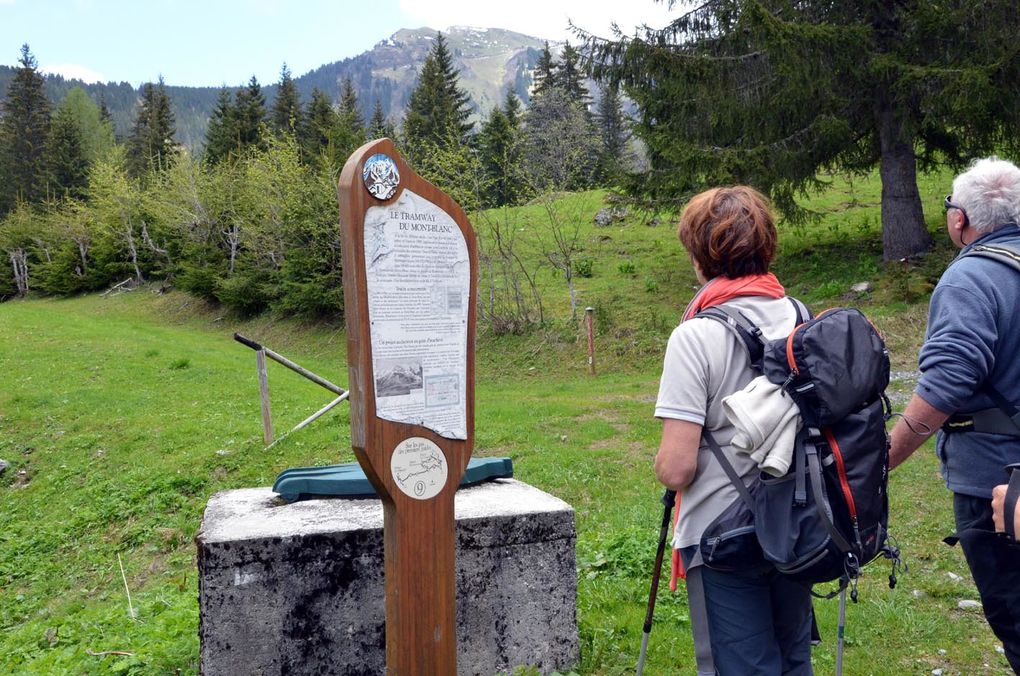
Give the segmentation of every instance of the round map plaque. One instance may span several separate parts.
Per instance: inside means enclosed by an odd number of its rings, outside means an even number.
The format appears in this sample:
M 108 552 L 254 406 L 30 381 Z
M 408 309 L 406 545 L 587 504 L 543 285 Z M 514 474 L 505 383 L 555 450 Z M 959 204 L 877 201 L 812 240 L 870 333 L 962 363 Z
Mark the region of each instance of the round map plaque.
M 443 450 L 431 440 L 421 437 L 411 437 L 402 441 L 395 449 L 391 457 L 390 470 L 395 483 L 402 492 L 415 499 L 428 500 L 439 494 L 447 482 L 448 474 L 448 464 Z

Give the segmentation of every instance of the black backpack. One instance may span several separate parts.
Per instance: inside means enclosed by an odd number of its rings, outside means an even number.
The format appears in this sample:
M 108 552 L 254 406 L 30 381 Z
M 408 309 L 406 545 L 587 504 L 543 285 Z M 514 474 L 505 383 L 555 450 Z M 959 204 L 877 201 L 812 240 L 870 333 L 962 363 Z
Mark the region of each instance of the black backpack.
M 790 299 L 798 309 L 798 324 L 786 338 L 768 341 L 746 316 L 722 304 L 697 314 L 720 321 L 736 334 L 747 350 L 752 368 L 790 395 L 799 408 L 804 426 L 797 435 L 791 469 L 781 478 L 762 473 L 745 486 L 709 431 L 703 436 L 741 496 L 706 529 L 699 546 L 706 566 L 722 570 L 740 570 L 767 561 L 783 574 L 810 585 L 840 579 L 843 585 L 859 576 L 860 568 L 881 554 L 895 563 L 889 584 L 894 585 L 899 551 L 888 544 L 888 438 L 885 425 L 891 411 L 884 392 L 889 380 L 889 358 L 883 340 L 869 320 L 856 309 L 836 308 L 804 322 L 800 303 Z

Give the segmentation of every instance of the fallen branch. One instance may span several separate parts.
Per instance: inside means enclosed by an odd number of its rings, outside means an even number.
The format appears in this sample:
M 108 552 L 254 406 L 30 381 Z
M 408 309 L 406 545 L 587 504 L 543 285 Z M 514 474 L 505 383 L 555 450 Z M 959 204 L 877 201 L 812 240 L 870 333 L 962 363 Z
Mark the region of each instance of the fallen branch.
M 101 297 L 105 297 L 112 292 L 132 281 L 133 278 L 130 277 L 117 284 L 101 294 Z
M 111 655 L 122 656 L 133 656 L 134 653 L 126 651 L 105 651 L 95 652 L 89 649 L 85 650 L 89 656 L 107 656 Z

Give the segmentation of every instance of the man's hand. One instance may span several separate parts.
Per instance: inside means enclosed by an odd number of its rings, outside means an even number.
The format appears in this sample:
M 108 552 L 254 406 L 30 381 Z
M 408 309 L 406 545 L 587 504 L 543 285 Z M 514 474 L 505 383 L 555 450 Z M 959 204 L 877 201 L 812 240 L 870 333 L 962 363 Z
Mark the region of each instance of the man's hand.
M 1005 519 L 1007 515 L 1004 514 L 1005 500 L 1008 486 L 1004 483 L 993 488 L 992 500 L 993 518 L 996 532 L 1005 532 Z M 1014 521 L 1014 533 L 1020 534 L 1020 509 L 1015 509 L 1012 517 Z

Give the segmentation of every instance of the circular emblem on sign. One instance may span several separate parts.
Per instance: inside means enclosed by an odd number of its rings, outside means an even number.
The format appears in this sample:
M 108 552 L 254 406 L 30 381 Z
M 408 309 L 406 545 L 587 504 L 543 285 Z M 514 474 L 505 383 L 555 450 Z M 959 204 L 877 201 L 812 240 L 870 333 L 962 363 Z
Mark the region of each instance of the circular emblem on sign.
M 398 444 L 391 457 L 391 474 L 399 489 L 407 495 L 415 499 L 428 500 L 439 494 L 447 482 L 448 474 L 448 464 L 444 453 L 440 447 L 431 440 L 420 437 L 411 437 Z
M 387 155 L 379 153 L 368 158 L 364 165 L 363 172 L 363 180 L 368 191 L 374 198 L 381 200 L 388 200 L 395 193 L 400 181 L 400 176 L 395 161 Z

